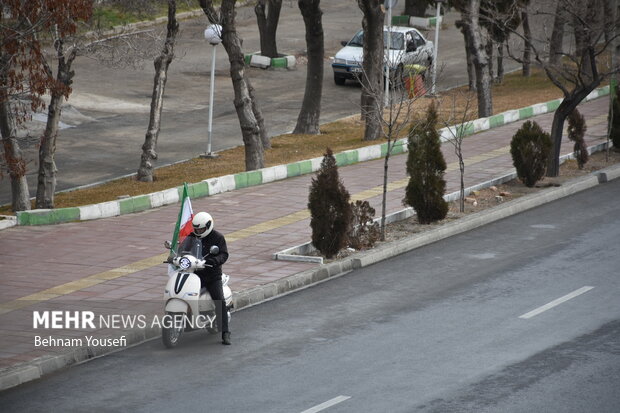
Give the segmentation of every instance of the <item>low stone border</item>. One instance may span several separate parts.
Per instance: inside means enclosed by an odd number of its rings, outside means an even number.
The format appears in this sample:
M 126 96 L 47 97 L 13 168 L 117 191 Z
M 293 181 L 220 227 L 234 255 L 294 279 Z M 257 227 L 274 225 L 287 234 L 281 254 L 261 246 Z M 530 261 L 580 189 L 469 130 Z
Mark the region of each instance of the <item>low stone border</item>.
M 439 16 L 439 20 L 435 17 L 427 17 L 429 18 L 404 15 L 398 16 L 392 16 L 392 25 L 401 26 L 410 26 L 428 29 L 436 26 L 438 20 L 440 26 L 443 21 L 443 16 Z
M 17 220 L 15 216 L 9 216 L 1 215 L 0 217 L 4 218 L 0 221 L 0 230 L 12 227 L 16 225 L 17 225 Z
M 294 56 L 290 55 L 286 55 L 276 58 L 271 58 L 261 55 L 259 51 L 254 53 L 244 55 L 245 64 L 250 66 L 259 68 L 266 69 L 270 67 L 277 68 L 282 68 L 291 69 L 296 66 L 296 60 Z
M 421 234 L 416 234 L 400 240 L 384 244 L 379 248 L 355 254 L 342 260 L 319 266 L 261 286 L 234 293 L 234 304 L 236 311 L 256 305 L 264 302 L 346 274 L 355 269 L 367 266 L 449 237 L 507 217 L 595 186 L 601 181 L 600 176 L 605 175 L 605 181 L 620 177 L 620 164 L 575 180 L 557 188 L 541 193 L 528 195 L 499 205 L 491 209 L 476 213 Z M 23 364 L 0 370 L 0 391 L 40 378 L 45 375 L 76 364 L 123 349 L 111 350 L 98 347 L 82 347 L 57 355 L 47 355 Z M 126 336 L 128 347 L 159 337 L 162 333 L 158 328 L 151 329 L 137 329 L 121 332 Z M 503 176 L 501 179 L 512 179 Z
M 158 192 L 91 205 L 79 207 L 34 210 L 17 212 L 17 225 L 45 225 L 110 217 L 132 213 L 177 203 L 182 192 L 182 186 Z M 190 198 L 198 198 L 311 173 L 319 169 L 322 157 L 252 171 L 212 178 L 188 185 L 190 190 L 189 194 Z M 560 104 L 562 99 L 555 100 L 501 113 L 487 118 L 478 119 L 464 124 L 438 130 L 443 142 L 452 138 L 450 130 L 454 131 L 460 127 L 464 127 L 466 136 L 472 134 L 538 115 L 554 111 Z M 335 154 L 338 167 L 384 157 L 387 153 L 387 142 Z M 403 138 L 395 142 L 391 155 L 407 152 L 407 139 Z M 595 90 L 586 97 L 585 102 L 609 94 L 609 85 Z

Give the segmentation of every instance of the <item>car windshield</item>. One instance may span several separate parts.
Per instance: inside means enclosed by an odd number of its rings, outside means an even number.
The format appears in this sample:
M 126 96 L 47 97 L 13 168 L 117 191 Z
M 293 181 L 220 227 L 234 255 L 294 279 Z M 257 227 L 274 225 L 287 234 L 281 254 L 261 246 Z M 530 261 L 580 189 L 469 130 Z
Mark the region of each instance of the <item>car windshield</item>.
M 391 32 L 391 50 L 402 50 L 404 47 L 404 38 L 402 33 L 396 32 Z M 364 35 L 363 31 L 359 31 L 347 45 L 357 47 L 363 47 L 363 39 Z M 388 32 L 384 30 L 384 48 L 387 48 L 388 36 L 387 37 Z

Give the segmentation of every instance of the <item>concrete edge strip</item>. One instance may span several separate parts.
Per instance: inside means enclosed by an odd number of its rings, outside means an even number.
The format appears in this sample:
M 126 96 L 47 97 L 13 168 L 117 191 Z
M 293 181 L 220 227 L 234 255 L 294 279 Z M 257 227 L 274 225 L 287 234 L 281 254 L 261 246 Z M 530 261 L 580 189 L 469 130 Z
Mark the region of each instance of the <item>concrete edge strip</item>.
M 68 222 L 104 218 L 133 213 L 176 203 L 179 201 L 182 186 L 149 194 L 96 204 L 78 207 L 21 211 L 16 213 L 16 225 L 47 225 Z M 213 178 L 190 184 L 190 198 L 198 198 L 311 173 L 319 169 L 322 157 L 245 172 Z M 559 106 L 561 99 L 551 101 L 501 113 L 487 118 L 483 118 L 439 130 L 441 141 L 446 141 L 452 138 L 461 127 L 465 135 L 469 135 L 541 114 L 552 112 Z M 335 154 L 338 166 L 344 166 L 384 157 L 388 150 L 388 143 L 382 143 Z M 394 141 L 391 154 L 399 154 L 407 151 L 407 138 Z M 589 101 L 609 94 L 609 85 L 589 93 L 585 100 Z
M 604 173 L 607 180 L 620 178 L 620 164 L 577 179 L 567 185 L 541 193 L 529 195 L 500 205 L 492 209 L 473 214 L 422 234 L 417 234 L 404 239 L 386 244 L 376 250 L 358 253 L 344 259 L 319 266 L 264 285 L 235 293 L 234 304 L 237 311 L 298 291 L 346 274 L 357 268 L 362 268 L 409 251 L 536 207 L 541 205 L 599 185 L 599 176 Z M 123 331 L 128 346 L 122 349 L 111 350 L 105 347 L 81 347 L 62 354 L 44 356 L 23 364 L 0 370 L 0 391 L 40 378 L 49 373 L 136 345 L 160 336 L 161 332 L 158 328 Z M 511 179 L 512 173 L 480 185 Z

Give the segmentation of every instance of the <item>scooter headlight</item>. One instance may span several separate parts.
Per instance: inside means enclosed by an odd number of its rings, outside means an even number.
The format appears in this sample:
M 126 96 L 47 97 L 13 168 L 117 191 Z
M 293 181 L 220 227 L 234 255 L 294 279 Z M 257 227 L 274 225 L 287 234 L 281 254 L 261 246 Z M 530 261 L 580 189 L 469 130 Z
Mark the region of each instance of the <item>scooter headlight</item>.
M 191 264 L 191 261 L 186 257 L 182 257 L 179 261 L 179 267 L 184 270 L 190 268 Z

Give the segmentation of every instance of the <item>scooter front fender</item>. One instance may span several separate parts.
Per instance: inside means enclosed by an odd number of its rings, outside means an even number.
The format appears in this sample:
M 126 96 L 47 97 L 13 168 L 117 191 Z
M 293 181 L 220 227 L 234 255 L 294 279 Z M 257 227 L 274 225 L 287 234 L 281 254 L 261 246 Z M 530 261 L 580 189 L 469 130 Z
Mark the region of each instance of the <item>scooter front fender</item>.
M 168 312 L 179 313 L 183 313 L 187 314 L 188 312 L 188 307 L 189 307 L 188 303 L 182 300 L 176 298 L 172 298 L 167 301 L 167 302 L 165 306 L 165 311 Z

